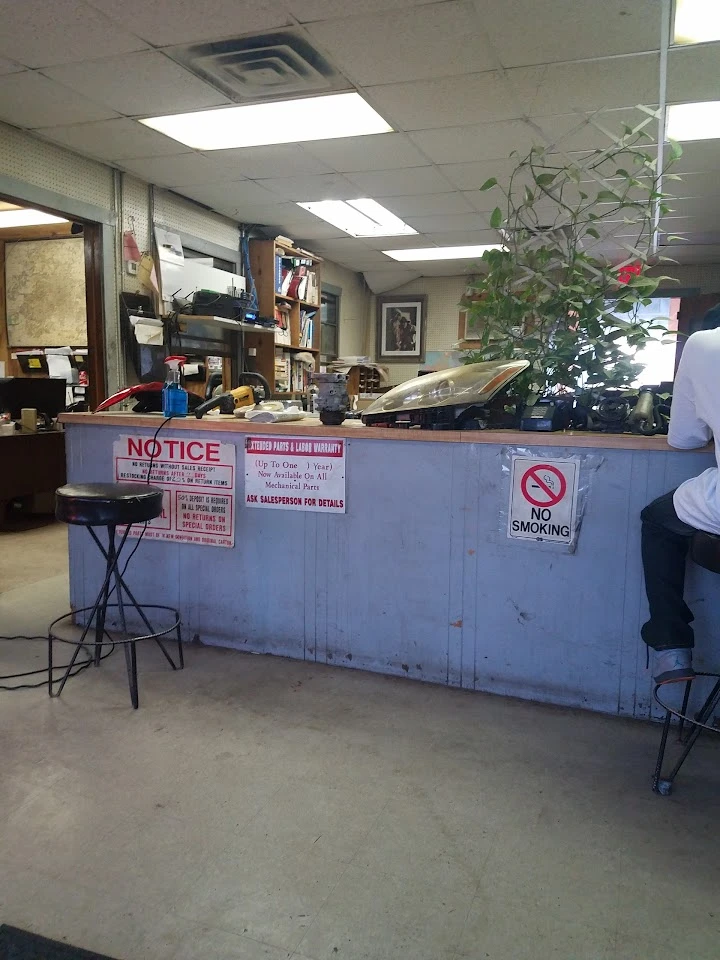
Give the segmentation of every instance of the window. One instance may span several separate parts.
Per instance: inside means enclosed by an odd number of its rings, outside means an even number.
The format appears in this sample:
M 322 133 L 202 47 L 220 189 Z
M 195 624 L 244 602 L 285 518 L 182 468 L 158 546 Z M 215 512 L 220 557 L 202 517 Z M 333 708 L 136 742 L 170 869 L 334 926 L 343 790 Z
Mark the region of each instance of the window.
M 330 359 L 336 359 L 338 355 L 338 334 L 340 303 L 340 293 L 330 292 L 323 287 L 321 298 L 321 341 L 320 345 L 321 355 Z

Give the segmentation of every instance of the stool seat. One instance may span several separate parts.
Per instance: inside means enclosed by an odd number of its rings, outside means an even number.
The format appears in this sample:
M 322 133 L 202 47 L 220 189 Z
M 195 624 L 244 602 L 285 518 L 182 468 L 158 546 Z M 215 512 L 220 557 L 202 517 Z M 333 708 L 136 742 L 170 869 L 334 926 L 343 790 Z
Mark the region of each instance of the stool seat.
M 56 518 L 64 523 L 90 526 L 120 526 L 146 522 L 161 515 L 163 492 L 160 488 L 144 483 L 121 482 L 110 483 L 68 484 L 56 489 Z
M 704 531 L 697 531 L 692 535 L 691 548 L 691 557 L 695 563 L 715 573 L 720 573 L 720 536 Z

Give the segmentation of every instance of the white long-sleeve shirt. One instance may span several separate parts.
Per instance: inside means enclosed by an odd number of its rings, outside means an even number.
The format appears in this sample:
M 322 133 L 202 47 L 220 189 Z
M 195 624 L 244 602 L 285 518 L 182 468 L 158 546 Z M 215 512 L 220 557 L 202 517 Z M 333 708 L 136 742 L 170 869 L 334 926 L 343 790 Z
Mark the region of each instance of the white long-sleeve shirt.
M 674 496 L 674 504 L 678 517 L 695 528 L 720 535 L 720 489 L 718 483 L 718 468 L 720 464 L 720 329 L 697 332 L 689 337 L 684 348 L 674 384 L 668 441 L 671 446 L 680 449 L 691 449 L 703 446 L 714 438 L 717 466 L 709 468 L 697 477 L 687 480 L 676 489 Z

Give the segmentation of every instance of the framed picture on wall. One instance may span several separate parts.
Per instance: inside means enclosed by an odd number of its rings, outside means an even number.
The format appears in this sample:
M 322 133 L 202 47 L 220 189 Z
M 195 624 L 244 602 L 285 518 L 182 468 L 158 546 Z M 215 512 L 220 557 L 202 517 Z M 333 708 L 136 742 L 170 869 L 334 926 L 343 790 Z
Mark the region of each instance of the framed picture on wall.
M 425 354 L 425 330 L 427 303 L 427 295 L 385 296 L 377 296 L 377 332 L 376 337 L 377 359 L 395 362 L 423 362 Z

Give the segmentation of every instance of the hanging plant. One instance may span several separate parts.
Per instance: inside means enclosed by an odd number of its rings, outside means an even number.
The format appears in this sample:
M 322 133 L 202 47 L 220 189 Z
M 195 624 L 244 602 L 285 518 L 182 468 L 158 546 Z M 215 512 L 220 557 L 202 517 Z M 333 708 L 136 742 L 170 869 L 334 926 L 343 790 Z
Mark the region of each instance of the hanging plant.
M 568 156 L 536 146 L 525 156 L 513 155 L 518 161 L 506 187 L 491 177 L 479 189 L 500 191 L 505 199 L 491 214 L 491 226 L 502 233 L 504 248 L 485 251 L 482 258 L 488 271 L 472 280 L 463 306 L 468 312 L 469 323 L 478 331 L 478 346 L 464 354 L 464 363 L 491 360 L 527 359 L 532 365 L 517 385 L 521 400 L 530 394 L 578 388 L 627 387 L 642 369 L 632 361 L 637 351 L 666 327 L 637 316 L 638 307 L 648 305 L 663 277 L 648 277 L 647 270 L 663 259 L 652 254 L 658 218 L 670 211 L 661 188 L 663 179 L 681 179 L 667 171 L 682 153 L 678 144 L 669 142 L 666 164 L 661 173 L 645 144 L 649 138 L 642 127 L 633 129 L 625 126 L 623 136 L 609 148 Z M 619 264 L 615 261 L 619 244 L 625 255 Z

